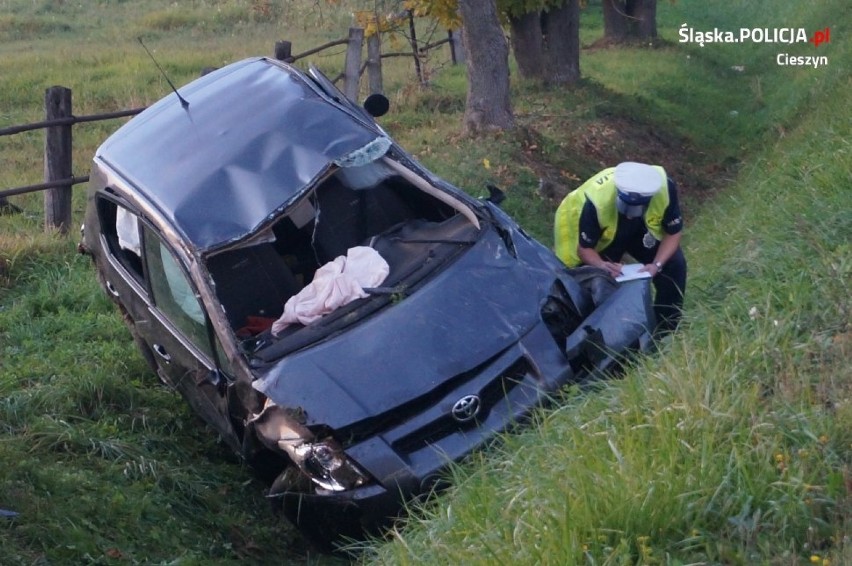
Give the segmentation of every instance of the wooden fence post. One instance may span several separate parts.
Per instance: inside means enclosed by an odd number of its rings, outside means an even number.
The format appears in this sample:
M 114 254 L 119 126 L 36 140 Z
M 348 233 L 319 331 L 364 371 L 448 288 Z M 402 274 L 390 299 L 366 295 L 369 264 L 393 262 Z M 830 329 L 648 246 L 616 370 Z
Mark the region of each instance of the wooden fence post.
M 280 41 L 276 41 L 274 48 L 274 58 L 277 60 L 290 63 L 293 62 L 292 51 L 292 43 L 289 41 L 282 40 Z
M 361 62 L 361 54 L 364 35 L 364 30 L 360 28 L 350 28 L 348 44 L 345 63 L 344 75 L 345 79 L 344 86 L 344 94 L 352 101 L 356 103 L 358 98 L 360 82 Z
M 46 190 L 44 194 L 45 230 L 50 231 L 58 228 L 61 234 L 67 234 L 70 228 L 71 220 L 72 185 L 70 181 L 72 177 L 72 124 L 46 127 L 44 150 L 44 179 L 45 183 L 66 179 L 70 179 L 67 186 Z M 72 117 L 72 90 L 61 86 L 54 86 L 45 90 L 45 109 L 46 121 Z
M 368 37 L 367 41 L 368 55 L 367 68 L 370 94 L 383 94 L 383 81 L 381 61 L 381 53 L 380 36 L 378 32 Z
M 466 59 L 461 29 L 455 32 L 452 30 L 448 30 L 448 34 L 451 53 L 451 59 L 453 64 L 466 64 Z
M 420 60 L 419 51 L 416 34 L 415 23 L 412 9 L 407 11 L 409 26 L 409 39 L 412 50 L 414 61 L 415 70 L 418 82 L 421 86 L 425 84 Z

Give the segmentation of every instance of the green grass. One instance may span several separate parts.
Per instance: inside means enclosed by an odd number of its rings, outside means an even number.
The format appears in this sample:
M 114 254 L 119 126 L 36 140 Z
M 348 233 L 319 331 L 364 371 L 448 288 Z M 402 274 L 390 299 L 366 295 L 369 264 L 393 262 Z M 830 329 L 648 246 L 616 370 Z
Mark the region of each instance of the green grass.
M 846 203 L 850 164 L 848 96 L 829 91 L 819 105 L 781 143 L 749 160 L 736 182 L 705 209 L 690 230 L 691 289 L 687 306 L 689 323 L 659 355 L 643 360 L 623 380 L 589 392 L 569 391 L 556 410 L 543 412 L 528 432 L 507 438 L 500 448 L 455 469 L 451 493 L 421 509 L 391 544 L 370 549 L 368 561 L 392 564 L 436 563 L 533 564 L 717 563 L 728 564 L 848 564 L 852 531 L 852 372 L 850 368 L 850 294 L 852 213 Z
M 69 241 L 41 238 L 23 243 L 10 268 L 14 278 L 13 288 L 4 293 L 0 318 L 0 458 L 5 463 L 0 474 L 0 507 L 21 513 L 18 518 L 0 523 L 0 553 L 9 564 L 94 562 L 197 563 L 211 560 L 291 559 L 300 552 L 292 547 L 293 536 L 270 514 L 260 486 L 173 393 L 157 382 L 137 353 L 117 315 L 98 288 L 86 258 L 75 254 Z
M 846 196 L 852 175 L 848 30 L 838 0 L 812 5 L 718 1 L 659 3 L 662 43 L 654 48 L 594 48 L 582 53 L 583 83 L 556 92 L 512 78 L 519 132 L 474 140 L 459 135 L 466 88 L 464 70 L 433 60 L 430 89 L 415 88 L 410 63 L 394 58 L 384 74 L 393 110 L 381 122 L 397 140 L 437 173 L 478 196 L 492 182 L 508 190 L 506 208 L 529 231 L 549 244 L 556 201 L 536 192 L 542 176 L 568 187 L 621 158 L 660 161 L 678 178 L 685 200 L 690 278 L 685 327 L 657 355 L 640 361 L 624 379 L 591 391 L 568 390 L 556 409 L 539 413 L 529 429 L 452 470 L 453 490 L 427 503 L 386 543 L 363 549 L 362 561 L 379 563 L 712 564 L 852 563 L 852 401 L 849 314 L 852 218 Z M 75 239 L 43 233 L 40 194 L 11 198 L 24 214 L 0 217 L 0 463 L 0 508 L 20 512 L 15 519 L 0 518 L 0 563 L 283 563 L 313 560 L 290 527 L 270 514 L 260 485 L 181 401 L 148 371 L 114 309 L 102 295 L 87 259 L 74 253 Z M 275 3 L 267 16 L 260 1 L 227 2 L 0 0 L 0 127 L 41 120 L 43 89 L 57 83 L 73 88 L 76 115 L 145 105 L 168 93 L 168 86 L 134 39 L 141 34 L 176 84 L 189 82 L 201 68 L 271 51 L 275 40 L 291 39 L 296 52 L 346 34 L 346 10 L 311 11 L 312 2 Z M 697 29 L 781 26 L 832 27 L 833 42 L 818 49 L 832 60 L 825 70 L 782 68 L 773 63 L 779 45 L 694 46 L 677 43 L 677 30 L 684 21 Z M 1 188 L 41 182 L 42 133 L 0 138 Z M 75 127 L 75 175 L 85 174 L 95 148 L 121 120 Z M 584 46 L 600 36 L 599 4 L 592 1 L 582 15 Z M 333 74 L 340 70 L 340 51 L 312 59 Z M 85 202 L 81 186 L 74 190 L 74 226 L 79 225 Z M 792 54 L 810 54 L 812 46 L 784 46 Z
M 16 519 L 0 518 L 0 562 L 7 564 L 159 563 L 169 564 L 334 562 L 311 555 L 289 525 L 271 512 L 262 487 L 174 393 L 159 383 L 140 357 L 114 308 L 104 299 L 89 261 L 75 252 L 76 229 L 68 239 L 43 233 L 41 193 L 10 198 L 24 213 L 0 217 L 0 463 L 0 509 L 18 512 Z M 302 4 L 288 3 L 282 17 L 300 18 L 304 25 L 281 27 L 281 20 L 234 22 L 253 2 L 183 2 L 197 19 L 180 30 L 164 31 L 153 25 L 177 5 L 164 2 L 104 2 L 100 4 L 20 1 L 0 3 L 0 69 L 0 127 L 42 120 L 44 89 L 56 83 L 72 88 L 74 113 L 79 115 L 147 105 L 169 92 L 167 85 L 134 38 L 140 34 L 177 85 L 193 80 L 202 68 L 260 54 L 271 54 L 275 40 L 290 39 L 296 52 L 345 35 L 347 21 L 340 25 L 333 12 L 326 11 L 322 28 Z M 31 132 L 0 138 L 0 188 L 41 182 L 43 133 Z M 96 146 L 123 122 L 118 120 L 74 127 L 74 174 L 85 175 Z M 83 186 L 74 192 L 72 226 L 79 226 L 85 204 Z M 318 57 L 315 61 L 335 73 L 342 61 L 338 51 L 334 57 Z
M 739 169 L 733 182 L 721 177 L 687 228 L 686 247 L 691 264 L 686 326 L 658 355 L 641 361 L 624 379 L 591 392 L 569 391 L 557 410 L 543 412 L 525 434 L 508 437 L 500 448 L 453 470 L 453 490 L 420 509 L 390 544 L 369 548 L 365 562 L 389 563 L 566 564 L 844 564 L 852 561 L 852 373 L 850 369 L 850 240 L 852 220 L 847 193 L 852 174 L 850 138 L 848 44 L 831 48 L 832 69 L 805 74 L 802 70 L 765 68 L 745 78 L 727 64 L 757 64 L 777 47 L 735 47 L 714 50 L 669 46 L 640 52 L 617 47 L 589 54 L 584 69 L 610 93 L 592 109 L 604 116 L 611 100 L 663 130 L 677 132 L 707 153 L 708 162 L 736 160 Z M 813 29 L 835 23 L 833 5 L 810 15 L 782 10 L 775 20 L 750 13 L 756 3 L 714 4 L 713 11 L 679 2 L 671 21 L 737 27 L 744 22 L 785 21 Z M 740 109 L 737 125 L 730 122 L 730 109 Z

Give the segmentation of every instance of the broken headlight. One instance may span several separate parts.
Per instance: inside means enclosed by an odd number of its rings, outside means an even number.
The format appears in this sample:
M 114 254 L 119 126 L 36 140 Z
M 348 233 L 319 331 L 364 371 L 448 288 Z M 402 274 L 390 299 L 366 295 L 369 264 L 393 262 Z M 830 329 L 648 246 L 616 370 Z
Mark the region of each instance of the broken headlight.
M 295 442 L 281 439 L 278 444 L 290 457 L 303 473 L 309 477 L 312 482 L 321 488 L 330 491 L 345 491 L 365 484 L 368 480 L 368 476 L 358 468 L 335 441 L 331 439 L 315 442 Z
M 286 491 L 303 491 L 308 487 L 302 479 L 307 478 L 319 488 L 329 491 L 337 492 L 349 490 L 366 484 L 371 478 L 355 464 L 346 454 L 341 445 L 330 436 L 318 437 L 301 423 L 299 412 L 281 407 L 267 400 L 263 410 L 248 421 L 247 427 L 249 432 L 253 431 L 265 446 L 270 449 L 284 452 L 293 463 L 295 467 L 288 466 L 276 480 L 272 493 L 280 493 Z M 297 467 L 299 472 L 294 473 Z
M 583 323 L 583 318 L 560 280 L 556 280 L 552 286 L 548 297 L 540 311 L 541 317 L 557 345 L 564 351 L 565 347 L 565 340 Z

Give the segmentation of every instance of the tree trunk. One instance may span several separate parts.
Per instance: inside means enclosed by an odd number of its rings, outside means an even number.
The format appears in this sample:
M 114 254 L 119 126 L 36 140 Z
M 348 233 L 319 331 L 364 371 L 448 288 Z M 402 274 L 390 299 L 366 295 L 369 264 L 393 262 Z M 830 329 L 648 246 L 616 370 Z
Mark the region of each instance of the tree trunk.
M 545 60 L 547 69 L 547 81 L 552 84 L 563 85 L 576 82 L 580 78 L 579 7 L 579 0 L 567 0 L 562 6 L 550 9 L 546 17 L 541 20 L 543 25 L 542 32 L 545 39 L 547 51 Z
M 630 13 L 635 19 L 631 36 L 640 39 L 652 39 L 657 37 L 656 14 L 656 0 L 628 0 L 628 4 L 630 8 Z
M 625 0 L 603 0 L 604 35 L 605 39 L 614 42 L 621 42 L 625 41 L 628 35 Z
M 529 79 L 544 79 L 544 49 L 541 22 L 541 13 L 536 11 L 525 14 L 520 17 L 510 17 L 511 39 L 514 56 L 517 63 L 520 76 Z
M 468 88 L 463 129 L 468 133 L 477 134 L 485 131 L 511 129 L 514 125 L 509 88 L 508 55 L 508 44 L 500 25 L 494 0 L 459 0 L 459 6 L 464 25 L 464 39 L 467 52 Z
M 656 16 L 656 0 L 603 0 L 604 34 L 607 40 L 620 43 L 633 39 L 645 40 L 657 37 Z

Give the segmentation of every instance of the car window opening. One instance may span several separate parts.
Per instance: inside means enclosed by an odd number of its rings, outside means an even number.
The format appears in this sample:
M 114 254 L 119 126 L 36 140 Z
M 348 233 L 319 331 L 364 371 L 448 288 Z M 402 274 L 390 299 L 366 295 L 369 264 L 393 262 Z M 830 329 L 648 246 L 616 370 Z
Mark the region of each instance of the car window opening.
M 271 336 L 270 327 L 282 314 L 287 301 L 312 282 L 318 269 L 357 246 L 370 246 L 388 263 L 390 271 L 375 294 L 385 305 L 394 295 L 387 289 L 408 288 L 448 258 L 475 241 L 479 230 L 479 220 L 471 209 L 453 196 L 435 188 L 408 170 L 387 158 L 364 165 L 338 169 L 313 190 L 287 209 L 285 214 L 261 235 L 252 238 L 248 244 L 212 255 L 206 261 L 217 295 L 232 328 L 247 350 L 252 352 L 299 332 L 305 326 L 293 323 L 279 337 Z M 315 322 L 322 327 L 296 341 L 300 347 L 338 328 L 327 319 L 337 319 L 368 302 L 369 298 L 356 301 Z
M 136 215 L 109 199 L 101 197 L 97 200 L 98 212 L 103 228 L 102 234 L 113 258 L 140 284 L 144 284 L 144 275 L 140 248 L 138 219 Z

